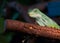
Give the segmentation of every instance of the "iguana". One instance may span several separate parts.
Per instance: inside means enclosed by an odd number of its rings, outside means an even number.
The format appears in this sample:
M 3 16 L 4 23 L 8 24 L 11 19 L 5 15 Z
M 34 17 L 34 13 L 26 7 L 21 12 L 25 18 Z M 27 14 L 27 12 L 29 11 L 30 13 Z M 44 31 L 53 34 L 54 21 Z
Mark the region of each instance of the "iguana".
M 58 24 L 49 17 L 39 10 L 40 9 L 34 8 L 36 9 L 31 10 L 30 9 L 28 13 L 30 17 L 35 18 L 36 22 L 41 26 L 46 26 L 54 28 L 58 28 L 59 30 L 60 26 Z

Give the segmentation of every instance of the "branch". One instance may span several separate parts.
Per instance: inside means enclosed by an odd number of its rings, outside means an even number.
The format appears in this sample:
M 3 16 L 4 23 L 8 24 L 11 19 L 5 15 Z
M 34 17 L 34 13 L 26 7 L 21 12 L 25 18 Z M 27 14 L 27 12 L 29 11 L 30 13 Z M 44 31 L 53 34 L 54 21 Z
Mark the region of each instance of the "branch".
M 41 36 L 51 38 L 56 39 L 60 39 L 60 30 L 56 29 L 57 28 L 45 27 L 41 26 L 28 23 L 20 22 L 21 21 L 10 20 L 6 20 L 7 24 L 6 27 L 10 30 L 15 30 L 27 33 L 33 35 L 37 36 Z

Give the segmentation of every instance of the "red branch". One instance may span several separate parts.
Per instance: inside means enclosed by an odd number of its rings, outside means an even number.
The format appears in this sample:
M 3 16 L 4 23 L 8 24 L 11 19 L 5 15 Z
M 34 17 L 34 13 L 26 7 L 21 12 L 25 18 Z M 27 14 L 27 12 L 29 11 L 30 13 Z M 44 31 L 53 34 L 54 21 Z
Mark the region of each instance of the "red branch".
M 41 26 L 28 23 L 20 22 L 21 21 L 10 20 L 6 20 L 7 24 L 7 26 L 6 27 L 11 30 L 16 30 L 30 34 L 37 36 L 41 36 L 51 38 L 56 39 L 60 39 L 60 30 L 56 29 L 57 28 L 45 27 Z

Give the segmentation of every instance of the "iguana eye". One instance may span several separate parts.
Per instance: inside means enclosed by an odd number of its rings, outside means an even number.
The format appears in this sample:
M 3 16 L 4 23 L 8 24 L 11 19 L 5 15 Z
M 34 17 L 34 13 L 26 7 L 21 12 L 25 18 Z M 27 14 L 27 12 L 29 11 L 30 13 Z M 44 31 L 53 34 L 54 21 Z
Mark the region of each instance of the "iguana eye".
M 36 12 L 37 12 L 37 10 L 33 11 Z

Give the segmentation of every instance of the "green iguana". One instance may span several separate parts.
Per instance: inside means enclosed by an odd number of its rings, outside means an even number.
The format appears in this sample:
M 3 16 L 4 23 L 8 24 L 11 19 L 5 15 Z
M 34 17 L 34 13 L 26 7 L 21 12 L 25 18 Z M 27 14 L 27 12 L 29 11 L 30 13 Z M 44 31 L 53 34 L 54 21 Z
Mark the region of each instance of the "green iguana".
M 54 28 L 58 28 L 59 30 L 60 27 L 57 23 L 47 16 L 38 9 L 36 8 L 37 9 L 30 10 L 28 13 L 30 17 L 35 18 L 36 22 L 41 26 L 46 26 Z

